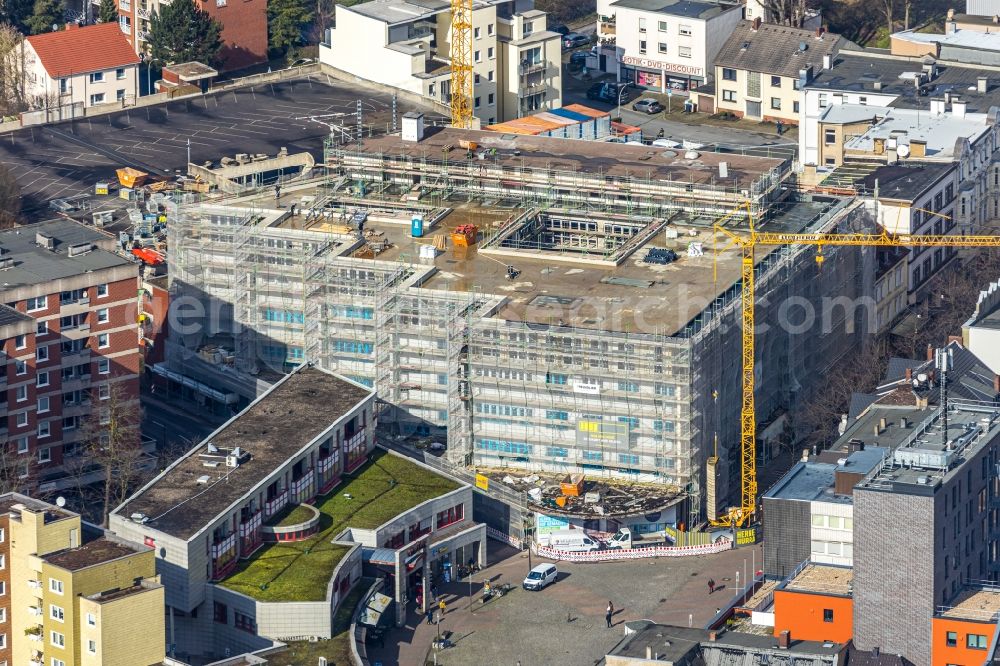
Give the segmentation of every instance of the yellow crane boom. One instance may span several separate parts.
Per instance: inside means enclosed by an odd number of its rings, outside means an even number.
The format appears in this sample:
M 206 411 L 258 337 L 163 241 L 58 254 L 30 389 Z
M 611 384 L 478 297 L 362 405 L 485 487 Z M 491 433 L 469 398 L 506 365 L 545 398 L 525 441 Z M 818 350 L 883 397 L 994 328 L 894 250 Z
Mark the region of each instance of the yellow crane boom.
M 751 521 L 755 513 L 757 497 L 755 395 L 754 367 L 755 361 L 755 309 L 754 254 L 756 245 L 807 245 L 817 247 L 817 263 L 821 265 L 823 260 L 822 250 L 824 246 L 895 247 L 958 247 L 967 248 L 1000 247 L 1000 236 L 980 235 L 932 235 L 873 233 L 798 233 L 758 232 L 753 227 L 749 201 L 746 206 L 749 229 L 746 233 L 737 233 L 722 226 L 723 222 L 735 213 L 731 213 L 715 225 L 716 232 L 727 236 L 732 243 L 741 249 L 742 310 L 741 435 L 740 443 L 741 485 L 741 502 L 739 507 L 731 507 L 727 514 L 710 522 L 717 526 L 743 527 Z M 933 214 L 949 219 L 947 215 Z
M 472 126 L 473 110 L 473 5 L 472 0 L 451 0 L 451 41 L 450 90 L 451 126 L 468 129 Z

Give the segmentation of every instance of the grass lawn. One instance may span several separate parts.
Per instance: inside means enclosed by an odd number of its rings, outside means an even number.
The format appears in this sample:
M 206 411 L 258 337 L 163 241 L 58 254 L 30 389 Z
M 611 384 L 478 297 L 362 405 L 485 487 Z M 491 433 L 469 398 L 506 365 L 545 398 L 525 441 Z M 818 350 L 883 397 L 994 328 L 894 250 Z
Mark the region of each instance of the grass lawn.
M 362 578 L 356 585 L 338 609 L 333 624 L 332 638 L 311 643 L 307 641 L 299 641 L 289 642 L 287 651 L 274 655 L 273 659 L 276 663 L 289 666 L 316 666 L 319 657 L 326 657 L 331 665 L 351 664 L 350 635 L 350 623 L 354 608 L 375 581 L 375 578 Z
M 301 505 L 293 505 L 295 506 L 286 507 L 278 517 L 269 524 L 279 527 L 286 527 L 306 522 L 312 518 L 313 512 L 305 506 Z
M 321 512 L 319 533 L 306 541 L 265 545 L 249 559 L 240 563 L 235 571 L 219 584 L 262 601 L 323 601 L 332 572 L 349 548 L 329 543 L 332 538 L 348 527 L 373 529 L 416 505 L 456 489 L 458 484 L 421 467 L 406 459 L 376 450 L 368 463 L 357 470 L 341 485 L 317 502 L 316 506 Z

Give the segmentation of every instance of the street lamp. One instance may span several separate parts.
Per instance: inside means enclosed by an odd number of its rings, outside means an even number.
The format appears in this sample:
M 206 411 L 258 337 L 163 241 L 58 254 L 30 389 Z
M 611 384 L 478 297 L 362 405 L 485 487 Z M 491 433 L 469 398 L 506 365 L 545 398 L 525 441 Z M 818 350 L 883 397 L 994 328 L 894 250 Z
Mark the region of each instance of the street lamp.
M 624 93 L 627 89 L 628 85 L 626 82 L 622 87 L 618 95 L 618 113 L 619 123 L 621 120 L 621 107 L 622 97 Z
M 156 62 L 160 62 L 162 64 L 167 64 L 163 59 L 150 57 L 148 58 L 144 57 L 142 61 L 146 63 L 147 69 L 147 94 L 149 95 L 153 94 L 152 84 L 151 79 L 151 67 L 152 63 Z

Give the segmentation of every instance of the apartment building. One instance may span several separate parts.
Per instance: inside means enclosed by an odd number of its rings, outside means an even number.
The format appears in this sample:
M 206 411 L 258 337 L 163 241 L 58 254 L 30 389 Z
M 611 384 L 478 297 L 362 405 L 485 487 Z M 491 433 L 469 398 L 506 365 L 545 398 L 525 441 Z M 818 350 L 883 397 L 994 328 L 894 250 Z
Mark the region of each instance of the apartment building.
M 155 574 L 154 552 L 148 547 L 125 542 L 81 521 L 79 514 L 15 493 L 0 496 L 0 551 L 0 588 L 3 592 L 3 603 L 0 607 L 0 663 L 23 664 L 30 666 L 128 666 L 162 664 L 165 656 L 165 633 L 163 617 L 164 592 Z
M 48 109 L 71 106 L 81 108 L 112 104 L 123 106 L 134 101 L 138 95 L 138 64 L 140 60 L 120 30 L 113 24 L 101 24 L 81 27 L 69 22 L 63 30 L 25 37 L 21 47 L 23 52 L 26 95 L 35 108 Z
M 276 639 L 330 638 L 332 615 L 367 569 L 389 579 L 388 593 L 397 601 L 397 618 L 404 619 L 418 588 L 429 589 L 431 576 L 442 576 L 442 569 L 470 559 L 485 561 L 485 526 L 472 522 L 471 487 L 438 475 L 417 463 L 374 448 L 375 394 L 368 388 L 306 364 L 296 369 L 113 511 L 110 522 L 115 533 L 150 544 L 158 550 L 157 569 L 164 583 L 174 656 L 203 661 L 271 646 Z M 399 512 L 387 513 L 379 501 L 390 502 Z M 275 570 L 273 558 L 282 558 L 283 565 Z
M 137 399 L 139 356 L 135 321 L 138 266 L 114 253 L 115 240 L 73 221 L 59 220 L 0 232 L 0 263 L 5 279 L 0 293 L 4 314 L 0 325 L 6 369 L 1 380 L 4 388 L 0 394 L 5 414 L 2 432 L 12 463 L 27 486 L 52 491 L 66 484 L 67 467 L 74 467 L 82 452 L 85 421 L 102 415 L 101 404 L 110 398 L 113 385 L 123 400 Z
M 451 5 L 443 0 L 417 3 L 406 0 L 372 0 L 349 6 L 337 5 L 336 26 L 328 31 L 327 41 L 320 45 L 320 62 L 355 76 L 432 100 L 446 107 L 450 104 Z M 533 8 L 533 0 L 477 0 L 473 4 L 473 114 L 482 126 L 517 118 L 542 110 L 559 108 L 562 104 L 561 60 L 562 54 L 560 34 L 547 30 L 547 14 Z
M 962 327 L 962 344 L 979 358 L 988 368 L 991 372 L 1000 374 L 1000 282 L 992 281 L 979 293 L 974 312 Z
M 713 61 L 715 86 L 715 112 L 730 112 L 740 117 L 797 125 L 799 120 L 802 83 L 810 78 L 812 70 L 828 65 L 844 45 L 850 43 L 842 37 L 821 29 L 809 30 L 763 23 L 759 17 L 737 24 Z
M 221 62 L 220 71 L 227 72 L 266 62 L 268 44 L 266 0 L 242 0 L 231 2 L 227 0 L 191 0 L 198 9 L 204 11 L 222 24 L 221 36 L 223 43 L 219 56 Z M 168 4 L 168 0 L 118 0 L 119 22 L 120 31 L 126 38 L 135 54 L 147 54 L 151 15 L 159 12 L 163 5 Z M 101 2 L 91 0 L 94 12 Z
M 743 5 L 738 3 L 677 0 L 618 0 L 605 5 L 599 2 L 598 37 L 602 42 L 600 71 L 616 73 L 618 78 L 652 90 L 682 92 L 691 90 L 706 83 L 712 77 L 714 61 L 721 48 L 743 16 Z

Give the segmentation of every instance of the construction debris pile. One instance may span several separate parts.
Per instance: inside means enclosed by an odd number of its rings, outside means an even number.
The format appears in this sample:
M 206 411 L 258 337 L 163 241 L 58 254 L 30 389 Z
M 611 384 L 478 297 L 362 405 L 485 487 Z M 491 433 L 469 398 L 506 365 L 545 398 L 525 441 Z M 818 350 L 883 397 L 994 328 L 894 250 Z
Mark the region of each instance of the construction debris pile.
M 542 508 L 547 513 L 590 516 L 612 516 L 661 510 L 680 494 L 680 489 L 675 486 L 659 484 L 619 483 L 585 478 L 583 474 L 561 475 L 531 473 L 524 475 L 512 474 L 510 470 L 481 470 L 477 472 L 489 477 L 492 482 L 500 482 L 509 487 L 527 494 L 529 503 Z

